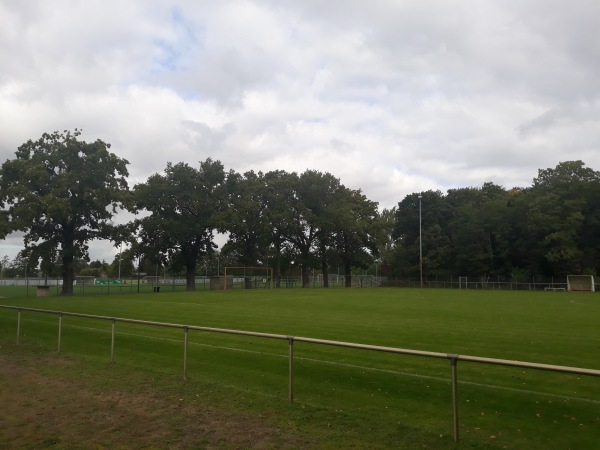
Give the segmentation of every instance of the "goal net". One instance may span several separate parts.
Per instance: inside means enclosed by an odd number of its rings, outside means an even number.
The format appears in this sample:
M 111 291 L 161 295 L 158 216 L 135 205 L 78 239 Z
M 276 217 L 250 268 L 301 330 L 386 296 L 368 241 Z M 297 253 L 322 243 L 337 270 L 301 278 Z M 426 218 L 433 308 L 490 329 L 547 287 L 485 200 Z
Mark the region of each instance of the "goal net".
M 157 286 L 162 279 L 162 277 L 154 276 L 145 276 L 144 279 L 143 279 L 146 284 L 154 286 Z
M 595 290 L 594 277 L 590 275 L 567 275 L 567 285 L 568 291 L 579 291 L 594 292 Z
M 224 269 L 224 277 L 226 281 L 223 285 L 223 289 L 248 289 L 269 288 L 273 288 L 273 268 L 269 267 L 230 266 L 226 266 Z
M 91 286 L 95 285 L 96 277 L 94 276 L 76 276 L 75 279 L 74 283 L 75 285 L 84 286 Z

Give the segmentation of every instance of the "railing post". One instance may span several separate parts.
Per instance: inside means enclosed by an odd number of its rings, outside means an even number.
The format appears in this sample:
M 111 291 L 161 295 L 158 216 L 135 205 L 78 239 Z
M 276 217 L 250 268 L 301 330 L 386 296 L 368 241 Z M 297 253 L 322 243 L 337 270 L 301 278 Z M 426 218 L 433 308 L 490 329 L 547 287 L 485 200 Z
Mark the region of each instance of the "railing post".
M 111 334 L 111 360 L 110 358 L 111 363 L 114 363 L 114 358 L 115 338 L 115 325 L 116 321 L 113 317 L 112 321 Z
M 451 364 L 452 382 L 452 391 L 453 413 L 453 437 L 455 442 L 458 442 L 459 438 L 459 430 L 458 407 L 458 390 L 457 369 L 458 355 L 447 355 L 450 359 Z
M 184 346 L 183 367 L 183 379 L 187 381 L 187 361 L 188 341 L 188 336 L 189 328 L 186 326 L 184 326 Z
M 63 317 L 62 313 L 59 313 L 58 332 L 58 345 L 57 352 L 60 353 L 61 349 L 61 344 L 62 326 L 62 317 Z
M 294 340 L 294 336 L 288 336 L 289 356 L 289 387 L 288 385 L 289 393 L 289 403 L 293 403 L 294 399 L 294 346 L 293 348 Z
M 18 310 L 17 323 L 17 339 L 16 344 L 19 345 L 20 338 L 20 334 L 21 316 L 21 309 Z

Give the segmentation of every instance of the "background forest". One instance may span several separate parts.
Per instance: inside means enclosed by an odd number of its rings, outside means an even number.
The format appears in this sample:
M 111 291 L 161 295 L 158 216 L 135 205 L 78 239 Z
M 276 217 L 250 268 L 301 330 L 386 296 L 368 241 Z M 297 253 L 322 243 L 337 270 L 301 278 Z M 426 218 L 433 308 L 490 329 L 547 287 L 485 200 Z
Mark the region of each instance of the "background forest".
M 600 174 L 579 161 L 560 162 L 555 168 L 540 169 L 531 186 L 507 188 L 490 183 L 475 187 L 413 193 L 400 200 L 396 208 L 381 210 L 359 190 L 346 188 L 334 175 L 309 169 L 301 174 L 282 171 L 238 173 L 209 158 L 195 167 L 186 163 L 168 164 L 165 170 L 130 188 L 127 183 L 127 161 L 109 152 L 110 146 L 99 140 L 90 144 L 78 140 L 79 132 L 45 134 L 39 141 L 22 144 L 13 160 L 6 161 L 0 170 L 0 238 L 14 231 L 23 231 L 25 248 L 15 259 L 1 258 L 3 276 L 34 274 L 38 269 L 47 274 L 61 274 L 66 285 L 72 285 L 74 275 L 117 276 L 125 276 L 144 270 L 144 266 L 161 267 L 161 272 L 186 276 L 188 290 L 194 290 L 196 274 L 217 274 L 223 265 L 272 266 L 276 276 L 297 275 L 307 287 L 310 274 L 321 273 L 325 287 L 331 271 L 345 275 L 347 280 L 356 272 L 398 277 L 419 277 L 421 266 L 426 280 L 464 276 L 486 279 L 499 278 L 520 281 L 577 274 L 597 274 L 600 264 Z M 96 239 L 108 240 L 120 250 L 112 265 L 102 261 L 89 262 L 88 243 Z M 113 220 L 118 212 L 129 211 L 136 214 L 131 222 L 117 226 Z M 226 242 L 219 250 L 214 239 L 218 232 L 228 237 Z

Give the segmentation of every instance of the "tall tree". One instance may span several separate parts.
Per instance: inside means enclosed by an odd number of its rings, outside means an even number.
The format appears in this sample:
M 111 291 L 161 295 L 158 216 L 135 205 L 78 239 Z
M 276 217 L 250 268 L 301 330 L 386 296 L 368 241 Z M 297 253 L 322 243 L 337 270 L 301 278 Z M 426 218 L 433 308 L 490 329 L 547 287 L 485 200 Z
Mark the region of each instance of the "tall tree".
M 492 275 L 500 272 L 504 269 L 508 243 L 506 235 L 503 231 L 506 227 L 505 223 L 506 209 L 509 198 L 504 188 L 488 182 L 480 188 L 465 188 L 449 191 L 447 198 L 452 205 L 454 218 L 450 221 L 450 229 L 453 246 L 455 268 L 460 274 L 488 278 Z
M 223 164 L 209 158 L 196 169 L 185 163 L 168 164 L 163 174 L 155 174 L 149 177 L 147 181 L 134 187 L 136 207 L 150 214 L 138 220 L 140 240 L 145 248 L 146 255 L 152 260 L 168 258 L 174 270 L 185 268 L 186 290 L 195 290 L 195 278 L 198 261 L 211 254 L 217 246 L 213 243 L 214 232 L 218 226 L 218 212 L 221 208 L 225 175 Z
M 589 168 L 581 161 L 568 161 L 559 163 L 555 168 L 540 169 L 537 176 L 533 181 L 530 199 L 530 208 L 536 213 L 531 215 L 532 225 L 538 232 L 543 241 L 544 255 L 548 263 L 552 275 L 566 275 L 570 273 L 580 273 L 585 264 L 585 255 L 587 251 L 582 242 L 582 236 L 589 234 L 585 229 L 587 213 L 588 217 L 587 223 L 592 224 L 594 212 L 598 209 L 596 204 L 590 204 L 589 200 L 593 198 L 593 193 L 597 192 L 597 186 L 600 181 L 600 173 Z
M 425 277 L 429 272 L 426 264 L 429 260 L 429 254 L 427 250 L 426 239 L 429 235 L 436 243 L 442 242 L 447 246 L 450 240 L 442 238 L 449 236 L 449 225 L 453 211 L 452 206 L 446 197 L 439 191 L 430 190 L 420 193 L 413 193 L 406 196 L 398 205 L 395 211 L 395 225 L 391 236 L 395 239 L 394 263 L 400 270 L 395 271 L 399 275 L 419 276 L 420 243 L 418 239 L 423 238 L 423 272 Z M 438 251 L 436 257 L 447 256 L 447 252 Z M 440 271 L 440 262 L 435 262 L 436 271 Z M 440 227 L 432 229 L 431 233 L 427 231 L 432 227 Z M 441 229 L 442 236 L 438 234 Z
M 0 279 L 2 279 L 6 276 L 9 276 L 5 273 L 10 267 L 10 258 L 6 255 L 4 255 L 0 260 Z
M 324 287 L 329 287 L 329 257 L 336 231 L 337 219 L 341 211 L 348 207 L 342 194 L 344 189 L 339 180 L 331 174 L 314 171 L 306 171 L 300 176 L 299 185 L 299 196 L 304 206 L 306 223 L 315 230 L 315 254 L 320 261 Z
M 394 256 L 396 245 L 396 241 L 392 236 L 394 228 L 395 222 L 396 206 L 391 209 L 384 208 L 379 215 L 378 221 L 379 223 L 378 227 L 381 231 L 381 237 L 379 241 L 379 246 L 378 250 L 381 276 L 388 276 L 391 272 L 391 266 Z
M 95 239 L 116 239 L 117 231 L 111 220 L 117 209 L 126 203 L 128 190 L 127 181 L 127 162 L 109 151 L 110 145 L 100 140 L 89 143 L 79 140 L 81 132 L 77 129 L 73 132 L 68 131 L 43 134 L 36 142 L 30 140 L 18 148 L 15 159 L 6 161 L 0 169 L 0 207 L 6 208 L 5 215 L 6 220 L 0 232 L 24 231 L 25 256 L 32 261 L 42 260 L 44 266 L 60 260 L 63 282 L 62 295 L 73 295 L 74 263 L 76 258 L 88 260 L 88 243 Z
M 288 175 L 286 185 L 288 202 L 286 206 L 280 203 L 280 207 L 285 207 L 285 213 L 280 215 L 282 230 L 282 235 L 292 246 L 296 254 L 296 258 L 301 267 L 302 287 L 308 287 L 310 280 L 310 269 L 315 268 L 320 260 L 326 286 L 328 277 L 327 251 L 330 245 L 333 233 L 335 214 L 339 206 L 337 197 L 340 186 L 339 180 L 329 173 L 322 173 L 318 171 L 308 170 L 299 176 L 294 173 Z
M 270 243 L 272 250 L 272 254 L 276 287 L 279 287 L 282 275 L 283 255 L 287 247 L 292 247 L 285 237 L 287 231 L 292 225 L 290 218 L 290 213 L 289 205 L 293 202 L 295 195 L 294 187 L 297 182 L 297 174 L 279 170 L 265 173 L 263 179 L 265 188 L 264 192 L 266 209 L 265 210 L 265 217 L 270 235 Z M 296 260 L 294 256 L 288 255 L 289 259 L 288 263 Z
M 341 259 L 344 268 L 345 286 L 351 288 L 351 276 L 353 267 L 367 268 L 373 263 L 373 257 L 377 256 L 380 244 L 386 240 L 386 230 L 383 222 L 378 220 L 377 203 L 370 201 L 358 190 L 353 190 L 343 187 L 338 190 L 338 200 L 335 204 L 332 215 L 333 227 L 332 238 L 333 244 Z
M 241 175 L 230 171 L 225 184 L 227 192 L 225 207 L 220 216 L 220 231 L 228 233 L 229 237 L 223 249 L 223 253 L 233 253 L 237 255 L 239 263 L 245 266 L 256 266 L 264 260 L 270 239 L 269 227 L 266 217 L 266 203 L 265 186 L 262 173 L 256 173 L 251 171 Z
M 225 255 L 236 255 L 238 263 L 244 266 L 251 266 L 266 265 L 267 261 L 271 235 L 266 214 L 267 201 L 265 183 L 261 172 L 257 173 L 250 171 L 242 175 L 232 172 L 227 176 L 226 187 L 227 194 L 225 202 L 226 206 L 220 215 L 221 219 L 220 231 L 229 234 L 228 240 L 221 251 Z M 246 278 L 246 287 L 251 287 L 251 278 Z
M 293 247 L 296 257 L 296 262 L 300 266 L 301 270 L 302 287 L 309 287 L 310 279 L 310 270 L 313 266 L 316 260 L 314 252 L 314 248 L 318 232 L 318 228 L 314 214 L 310 207 L 314 201 L 311 197 L 318 196 L 318 192 L 312 190 L 306 176 L 303 179 L 304 183 L 301 183 L 300 178 L 295 172 L 286 177 L 287 182 L 285 186 L 288 203 L 286 207 L 286 215 L 280 215 L 282 231 L 282 235 Z M 279 207 L 284 206 L 280 204 Z

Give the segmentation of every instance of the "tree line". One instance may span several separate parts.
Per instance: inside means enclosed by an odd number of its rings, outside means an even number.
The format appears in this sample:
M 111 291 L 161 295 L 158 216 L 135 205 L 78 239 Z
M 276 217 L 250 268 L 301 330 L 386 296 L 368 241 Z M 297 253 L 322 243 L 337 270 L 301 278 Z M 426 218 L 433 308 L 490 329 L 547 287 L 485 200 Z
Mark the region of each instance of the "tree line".
M 89 242 L 98 238 L 127 249 L 119 254 L 119 268 L 141 270 L 142 262 L 167 268 L 172 273 L 185 275 L 188 290 L 194 290 L 196 275 L 217 257 L 232 265 L 273 267 L 276 282 L 293 268 L 299 268 L 303 286 L 308 286 L 310 271 L 319 271 L 327 288 L 331 267 L 340 267 L 349 287 L 353 270 L 377 267 L 381 275 L 418 276 L 421 268 L 426 277 L 464 276 L 527 278 L 533 276 L 561 276 L 570 273 L 595 273 L 599 266 L 600 234 L 600 175 L 580 161 L 563 162 L 553 169 L 540 170 L 531 187 L 507 189 L 489 182 L 477 187 L 415 193 L 406 196 L 396 207 L 379 211 L 377 203 L 370 200 L 359 190 L 347 188 L 333 175 L 309 169 L 302 173 L 280 171 L 238 173 L 209 158 L 195 166 L 185 163 L 168 163 L 163 172 L 151 175 L 145 182 L 129 187 L 127 161 L 110 152 L 110 145 L 100 140 L 89 143 L 80 140 L 80 130 L 48 133 L 19 147 L 15 158 L 7 161 L 0 167 L 0 239 L 15 231 L 24 232 L 24 248 L 17 259 L 31 270 L 38 267 L 46 273 L 59 266 L 63 280 L 63 294 L 71 295 L 75 275 L 81 268 L 81 262 L 89 261 Z M 113 220 L 120 209 L 136 213 L 132 222 L 117 226 Z M 214 240 L 217 233 L 225 234 L 228 240 L 219 251 Z
M 600 267 L 600 173 L 589 168 L 581 161 L 560 162 L 555 168 L 540 169 L 531 187 L 507 189 L 489 182 L 480 187 L 449 189 L 445 195 L 438 191 L 430 191 L 406 196 L 395 210 L 392 237 L 394 246 L 387 256 L 390 272 L 399 275 L 414 274 L 418 262 L 419 230 L 419 195 L 421 195 L 422 222 L 421 227 L 424 271 L 430 276 L 446 277 L 452 274 L 488 278 L 498 276 L 518 281 L 530 280 L 536 277 L 563 277 L 569 274 L 584 274 L 595 275 Z

